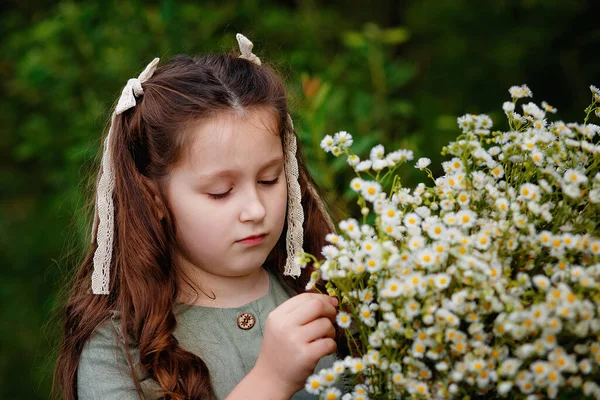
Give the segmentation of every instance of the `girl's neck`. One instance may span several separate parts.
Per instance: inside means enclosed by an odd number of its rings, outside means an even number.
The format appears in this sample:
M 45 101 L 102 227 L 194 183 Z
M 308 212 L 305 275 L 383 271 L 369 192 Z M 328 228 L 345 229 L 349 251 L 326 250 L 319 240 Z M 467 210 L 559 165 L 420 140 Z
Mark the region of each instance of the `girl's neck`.
M 194 266 L 188 266 L 185 270 L 186 274 L 191 280 L 198 292 L 197 296 L 194 291 L 190 289 L 189 284 L 185 283 L 180 284 L 181 293 L 177 301 L 181 303 L 214 308 L 236 308 L 256 300 L 266 295 L 270 288 L 268 272 L 262 267 L 246 275 L 231 277 L 223 276 L 212 274 Z

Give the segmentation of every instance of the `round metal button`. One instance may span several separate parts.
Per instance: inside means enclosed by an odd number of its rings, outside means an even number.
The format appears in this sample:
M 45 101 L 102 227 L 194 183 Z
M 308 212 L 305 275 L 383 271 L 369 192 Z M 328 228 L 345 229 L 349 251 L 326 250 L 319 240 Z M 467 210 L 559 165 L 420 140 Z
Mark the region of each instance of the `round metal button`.
M 255 318 L 252 314 L 248 313 L 243 313 L 239 315 L 238 314 L 237 323 L 239 328 L 244 330 L 248 330 L 252 328 L 255 324 Z

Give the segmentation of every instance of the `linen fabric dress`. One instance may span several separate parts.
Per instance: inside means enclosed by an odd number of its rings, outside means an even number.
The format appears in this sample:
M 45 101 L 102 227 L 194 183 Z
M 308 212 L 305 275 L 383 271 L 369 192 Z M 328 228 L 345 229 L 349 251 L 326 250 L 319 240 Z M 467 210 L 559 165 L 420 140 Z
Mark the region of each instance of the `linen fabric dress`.
M 211 385 L 218 400 L 224 399 L 255 365 L 261 345 L 267 316 L 273 310 L 292 296 L 273 273 L 269 272 L 269 290 L 266 295 L 241 307 L 233 308 L 215 308 L 177 304 L 174 309 L 177 321 L 177 326 L 174 333 L 181 347 L 201 357 L 209 369 Z M 124 338 L 121 330 L 119 313 L 113 311 L 109 320 L 98 328 L 83 349 L 77 373 L 78 398 L 82 400 L 95 399 L 139 399 L 133 382 L 123 346 Z M 130 348 L 131 355 L 137 375 L 141 377 L 140 383 L 147 398 L 152 399 L 160 398 L 157 392 L 159 385 L 145 373 L 139 365 L 139 352 L 134 348 Z M 246 331 L 238 327 L 237 316 L 243 312 L 252 314 L 255 318 L 255 325 Z M 336 359 L 335 355 L 329 355 L 320 360 L 315 370 L 331 367 Z M 303 389 L 292 396 L 293 400 L 315 399 L 318 397 L 310 394 Z M 288 355 L 281 354 L 282 359 Z

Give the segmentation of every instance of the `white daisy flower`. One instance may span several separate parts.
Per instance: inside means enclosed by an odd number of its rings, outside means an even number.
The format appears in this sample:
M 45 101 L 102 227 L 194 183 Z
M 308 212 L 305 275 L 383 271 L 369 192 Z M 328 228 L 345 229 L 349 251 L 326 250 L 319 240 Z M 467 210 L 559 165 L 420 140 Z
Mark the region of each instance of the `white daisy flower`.
M 540 198 L 540 191 L 538 186 L 534 184 L 528 183 L 521 185 L 520 190 L 519 188 L 520 198 L 528 200 L 538 201 Z
M 361 372 L 365 370 L 366 365 L 362 358 L 358 358 L 354 357 L 356 358 L 350 358 L 347 363 L 347 366 L 353 374 L 356 374 Z
M 543 108 L 545 112 L 556 113 L 557 111 L 558 110 L 547 103 L 548 102 L 542 101 L 542 108 Z
M 320 144 L 320 147 L 326 152 L 330 152 L 336 144 L 334 139 L 331 135 L 326 135 L 322 140 Z
M 381 270 L 383 266 L 381 260 L 377 257 L 368 257 L 365 262 L 367 270 L 371 273 L 375 273 L 380 271 Z
M 385 150 L 383 145 L 380 144 L 373 147 L 370 152 L 370 157 L 371 161 L 374 161 L 378 159 L 383 159 L 385 155 Z
M 585 184 L 588 182 L 588 178 L 586 177 L 585 172 L 573 169 L 568 169 L 564 174 L 564 179 L 567 184 L 575 184 L 573 185 Z
M 429 158 L 423 157 L 418 160 L 415 166 L 415 168 L 422 170 L 426 168 L 431 164 L 431 160 Z
M 407 228 L 415 228 L 419 226 L 421 222 L 421 217 L 417 214 L 412 212 L 406 214 L 403 220 L 404 224 Z
M 502 213 L 507 213 L 509 209 L 509 203 L 507 199 L 503 197 L 499 197 L 501 198 L 496 199 L 495 204 L 496 209 L 497 209 Z
M 509 92 L 511 96 L 513 99 L 517 99 L 527 97 L 532 97 L 532 93 L 530 89 L 529 89 L 527 85 L 523 85 L 521 86 L 512 86 L 509 88 Z
M 359 312 L 359 316 L 362 321 L 368 326 L 374 326 L 375 324 L 375 318 L 373 313 L 371 309 L 366 305 L 362 305 Z
M 480 114 L 475 117 L 475 127 L 479 129 L 490 129 L 493 125 L 492 119 L 487 115 L 485 114 Z
M 436 275 L 435 276 L 434 281 L 436 288 L 440 289 L 444 289 L 448 287 L 449 286 L 451 282 L 451 276 L 445 273 L 441 273 Z
M 347 161 L 348 165 L 355 167 L 356 166 L 360 163 L 361 160 L 360 160 L 359 156 L 353 154 L 348 156 Z
M 324 386 L 326 386 L 330 387 L 335 383 L 337 382 L 339 375 L 339 374 L 335 372 L 333 368 L 327 368 L 320 371 L 319 372 L 319 376 L 320 376 Z
M 374 181 L 364 181 L 363 183 L 363 187 L 361 191 L 362 196 L 367 200 L 373 202 L 377 199 L 379 194 L 381 191 L 381 186 L 378 182 Z
M 388 223 L 394 223 L 398 222 L 401 215 L 400 211 L 395 207 L 391 205 L 387 205 L 389 206 L 384 207 L 381 213 L 381 216 L 384 221 Z
M 535 165 L 540 166 L 542 165 L 544 160 L 544 156 L 542 152 L 537 149 L 531 152 L 530 156 L 533 161 Z
M 475 247 L 476 247 L 481 250 L 486 250 L 490 247 L 492 240 L 490 236 L 483 233 L 480 233 L 476 235 L 474 243 Z
M 321 254 L 326 258 L 329 259 L 333 259 L 339 255 L 339 249 L 336 247 L 332 245 L 327 245 L 322 248 Z
M 429 248 L 425 248 L 418 251 L 418 252 L 416 256 L 416 262 L 422 266 L 422 267 L 427 268 L 435 264 L 436 262 L 436 254 Z
M 358 192 L 362 190 L 364 186 L 364 180 L 358 177 L 354 178 L 353 178 L 350 183 L 350 186 L 353 191 Z
M 322 379 L 318 374 L 310 375 L 305 384 L 305 389 L 308 393 L 313 394 L 318 394 L 323 390 L 324 386 Z
M 530 369 L 533 374 L 534 378 L 543 378 L 546 376 L 550 369 L 550 365 L 546 362 L 542 361 L 536 361 L 531 364 L 530 365 Z
M 504 169 L 501 164 L 497 164 L 490 167 L 490 171 L 492 176 L 497 179 L 502 179 L 500 178 L 504 177 Z
M 401 150 L 397 150 L 399 159 L 401 160 L 399 161 L 412 161 L 414 158 L 414 154 L 412 150 L 400 149 Z
M 461 128 L 463 132 L 467 132 L 471 127 L 473 123 L 473 116 L 470 114 L 466 114 L 456 119 L 459 127 L 460 128 Z
M 349 327 L 350 326 L 352 321 L 351 317 L 348 313 L 340 311 L 337 315 L 336 317 L 336 321 L 339 327 L 344 328 L 344 329 Z
M 361 245 L 361 249 L 367 254 L 373 254 L 377 255 L 380 254 L 381 246 L 380 244 L 369 238 L 369 239 L 364 240 Z
M 446 233 L 446 229 L 444 225 L 440 222 L 436 220 L 433 222 L 428 224 L 428 225 L 425 229 L 429 237 L 433 239 L 441 239 L 445 234 Z
M 360 228 L 358 223 L 359 222 L 354 219 L 350 219 L 344 220 L 339 223 L 339 225 L 340 229 L 344 232 L 352 239 L 356 240 L 360 238 L 361 234 Z
M 342 393 L 339 388 L 334 387 L 330 387 L 325 390 L 321 396 L 322 399 L 331 400 L 337 400 L 341 399 L 342 395 Z
M 500 375 L 510 377 L 514 376 L 518 371 L 522 363 L 522 361 L 516 358 L 508 358 L 500 365 L 499 370 Z
M 452 212 L 449 212 L 445 214 L 443 218 L 443 222 L 447 225 L 452 226 L 450 225 L 455 225 L 459 222 L 458 221 L 456 217 L 456 214 Z
M 334 134 L 334 140 L 340 147 L 345 148 L 347 148 L 351 146 L 353 142 L 353 138 L 352 137 L 348 132 L 344 131 L 341 131 Z
M 529 116 L 533 117 L 534 120 L 540 120 L 544 118 L 545 116 L 545 112 L 540 109 L 535 103 L 531 102 L 527 104 L 522 105 L 523 111 L 525 116 Z
M 581 191 L 578 185 L 576 184 L 565 184 L 561 186 L 564 194 L 574 199 L 580 198 L 581 196 Z
M 414 342 L 413 341 L 412 351 L 411 353 L 412 357 L 419 358 L 423 358 L 424 355 L 427 349 L 426 344 L 423 342 L 418 340 Z
M 414 235 L 410 237 L 410 238 L 407 242 L 409 249 L 414 252 L 415 251 L 419 249 L 425 245 L 425 241 L 422 235 Z
M 373 161 L 372 168 L 375 171 L 380 171 L 389 166 L 390 166 L 389 161 L 388 163 L 387 159 L 377 159 Z
M 465 209 L 457 212 L 455 217 L 457 225 L 464 229 L 468 229 L 474 226 L 477 221 L 477 214 L 471 210 Z
M 502 108 L 505 113 L 509 113 L 513 112 L 515 108 L 515 104 L 512 102 L 510 102 L 506 101 L 505 103 L 504 101 Z
M 550 285 L 550 280 L 544 275 L 537 275 L 532 278 L 533 283 L 536 287 L 541 290 L 545 291 L 549 289 Z
M 391 278 L 386 281 L 383 289 L 381 292 L 382 296 L 390 298 L 396 298 L 402 293 L 402 289 L 403 285 L 401 281 L 395 278 Z
M 372 161 L 370 160 L 363 160 L 365 161 L 361 161 L 355 166 L 355 170 L 358 172 L 362 172 L 367 171 L 372 168 Z
M 456 197 L 457 202 L 459 203 L 461 207 L 466 207 L 468 206 L 470 201 L 470 197 L 468 193 L 464 191 L 462 192 L 460 192 Z
M 336 360 L 333 364 L 332 369 L 335 374 L 339 376 L 345 372 L 346 366 L 343 360 Z

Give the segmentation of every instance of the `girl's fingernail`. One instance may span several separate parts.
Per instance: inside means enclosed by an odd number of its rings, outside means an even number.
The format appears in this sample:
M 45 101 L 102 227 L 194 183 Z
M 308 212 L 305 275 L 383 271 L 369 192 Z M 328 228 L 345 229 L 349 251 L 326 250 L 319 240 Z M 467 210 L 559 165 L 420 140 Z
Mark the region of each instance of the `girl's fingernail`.
M 337 298 L 335 298 L 331 297 L 333 305 L 336 306 L 340 303 L 339 302 Z

